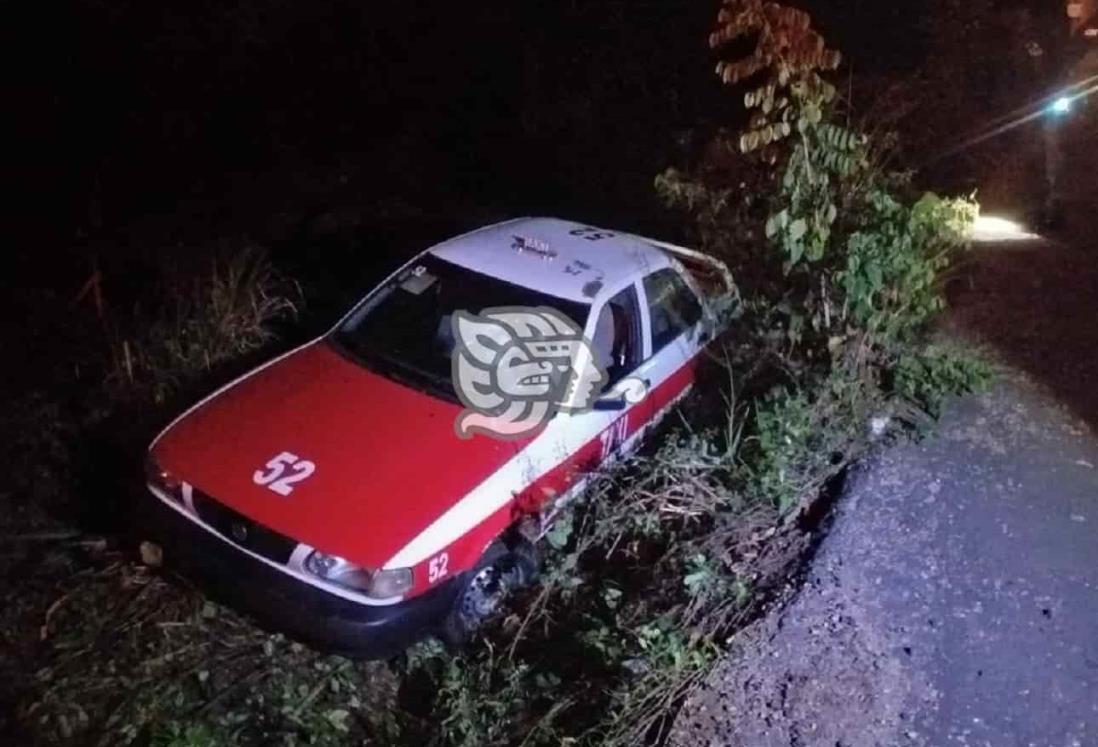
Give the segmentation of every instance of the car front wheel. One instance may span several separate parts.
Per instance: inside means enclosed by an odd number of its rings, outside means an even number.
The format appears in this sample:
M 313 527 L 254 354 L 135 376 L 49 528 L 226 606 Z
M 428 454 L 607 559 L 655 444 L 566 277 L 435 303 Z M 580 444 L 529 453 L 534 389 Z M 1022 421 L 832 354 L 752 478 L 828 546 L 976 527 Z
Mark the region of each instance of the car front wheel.
M 538 565 L 536 549 L 530 542 L 520 539 L 511 548 L 499 541 L 491 544 L 475 567 L 461 577 L 462 586 L 456 597 L 454 605 L 444 622 L 442 633 L 445 641 L 452 645 L 461 645 L 467 642 L 483 625 L 500 611 L 510 593 L 531 584 L 537 575 Z

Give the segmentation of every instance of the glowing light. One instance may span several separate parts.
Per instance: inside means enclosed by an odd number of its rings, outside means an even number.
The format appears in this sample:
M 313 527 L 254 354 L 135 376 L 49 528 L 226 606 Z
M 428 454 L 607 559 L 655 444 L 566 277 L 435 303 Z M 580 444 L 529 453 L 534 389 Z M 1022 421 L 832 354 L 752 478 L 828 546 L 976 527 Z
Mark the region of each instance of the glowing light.
M 983 131 L 960 142 L 938 153 L 923 164 L 932 163 L 966 150 L 976 145 L 1033 121 L 1050 115 L 1063 116 L 1066 112 L 1062 108 L 1066 105 L 1069 112 L 1075 100 L 1082 100 L 1098 91 L 1098 73 L 1071 85 L 1056 99 L 1049 103 L 1047 98 L 1026 105 L 998 117 L 986 123 Z
M 1030 240 L 1040 238 L 1037 234 L 1028 232 L 1021 224 L 1006 218 L 982 215 L 977 217 L 972 227 L 969 238 L 973 241 L 984 242 L 1010 241 L 1017 240 Z

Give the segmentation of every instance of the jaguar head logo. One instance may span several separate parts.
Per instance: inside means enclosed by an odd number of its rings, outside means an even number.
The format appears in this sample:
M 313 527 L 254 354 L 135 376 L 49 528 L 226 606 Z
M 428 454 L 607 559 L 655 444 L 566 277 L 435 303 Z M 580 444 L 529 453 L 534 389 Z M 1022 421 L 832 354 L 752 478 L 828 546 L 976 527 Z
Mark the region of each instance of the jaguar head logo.
M 480 432 L 498 438 L 512 439 L 529 435 L 560 411 L 583 411 L 592 405 L 607 377 L 575 322 L 552 308 L 501 307 L 488 309 L 477 315 L 462 311 L 455 312 L 451 320 L 455 343 L 452 367 L 455 390 L 466 408 L 455 421 L 455 432 L 463 439 Z

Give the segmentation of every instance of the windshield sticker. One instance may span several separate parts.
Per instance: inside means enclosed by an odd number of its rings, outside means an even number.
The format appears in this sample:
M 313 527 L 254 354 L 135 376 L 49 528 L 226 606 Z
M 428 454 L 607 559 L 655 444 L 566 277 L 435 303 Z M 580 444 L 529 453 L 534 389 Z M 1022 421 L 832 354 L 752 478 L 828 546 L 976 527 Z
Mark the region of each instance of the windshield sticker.
M 402 289 L 414 295 L 418 295 L 433 285 L 437 281 L 438 277 L 427 272 L 425 267 L 419 266 L 412 272 L 411 276 L 399 285 Z

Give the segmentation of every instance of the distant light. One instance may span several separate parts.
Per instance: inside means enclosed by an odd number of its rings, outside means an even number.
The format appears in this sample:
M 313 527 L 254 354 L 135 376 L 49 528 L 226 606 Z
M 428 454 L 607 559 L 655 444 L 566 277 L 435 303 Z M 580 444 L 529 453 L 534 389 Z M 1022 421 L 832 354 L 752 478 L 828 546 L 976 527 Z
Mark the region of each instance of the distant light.
M 1098 37 L 1098 28 L 1094 27 L 1089 27 L 1084 30 L 1084 36 L 1092 38 L 1094 37 Z
M 1072 99 L 1066 96 L 1062 96 L 1058 98 L 1051 104 L 1050 109 L 1054 114 L 1066 114 L 1071 111 Z
M 981 242 L 987 242 L 1025 240 L 1040 238 L 1037 234 L 1028 232 L 1022 225 L 1012 220 L 1000 217 L 982 215 L 977 217 L 972 227 L 970 235 L 971 240 Z

